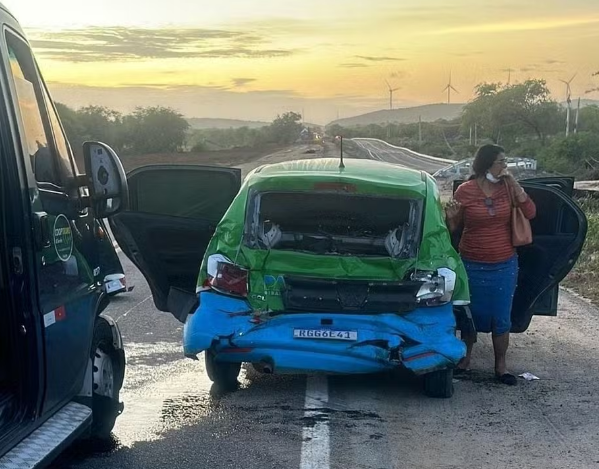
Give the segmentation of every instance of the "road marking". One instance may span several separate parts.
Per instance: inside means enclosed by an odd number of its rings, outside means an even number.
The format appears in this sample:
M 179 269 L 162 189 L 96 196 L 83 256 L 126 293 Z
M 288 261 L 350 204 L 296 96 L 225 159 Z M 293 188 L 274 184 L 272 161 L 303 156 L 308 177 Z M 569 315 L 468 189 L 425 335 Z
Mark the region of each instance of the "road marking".
M 327 411 L 328 403 L 328 381 L 325 375 L 307 376 L 304 418 L 305 422 L 303 428 L 300 469 L 329 469 L 330 465 L 330 447 L 329 416 Z
M 117 324 L 121 319 L 123 319 L 131 312 L 135 309 L 140 306 L 144 303 L 153 298 L 152 295 L 150 295 L 135 305 L 124 313 L 123 315 L 116 319 Z

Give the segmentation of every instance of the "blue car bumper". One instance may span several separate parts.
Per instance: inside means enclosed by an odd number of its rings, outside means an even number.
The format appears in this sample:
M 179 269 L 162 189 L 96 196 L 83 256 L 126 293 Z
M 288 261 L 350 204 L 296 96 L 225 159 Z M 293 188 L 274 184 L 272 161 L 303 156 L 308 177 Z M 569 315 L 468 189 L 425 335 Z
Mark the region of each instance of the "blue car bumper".
M 216 355 L 217 360 L 227 362 L 247 362 L 268 364 L 275 373 L 321 372 L 332 373 L 371 373 L 404 367 L 418 374 L 454 367 L 465 354 L 465 344 L 455 336 L 456 323 L 451 304 L 435 307 L 417 309 L 405 315 L 389 314 L 364 315 L 313 313 L 285 314 L 260 322 L 255 319 L 247 301 L 204 291 L 200 298 L 200 307 L 188 317 L 184 329 L 184 351 L 186 356 L 192 357 L 210 348 Z M 294 338 L 294 329 L 313 330 L 356 331 L 357 339 L 353 341 L 311 338 Z

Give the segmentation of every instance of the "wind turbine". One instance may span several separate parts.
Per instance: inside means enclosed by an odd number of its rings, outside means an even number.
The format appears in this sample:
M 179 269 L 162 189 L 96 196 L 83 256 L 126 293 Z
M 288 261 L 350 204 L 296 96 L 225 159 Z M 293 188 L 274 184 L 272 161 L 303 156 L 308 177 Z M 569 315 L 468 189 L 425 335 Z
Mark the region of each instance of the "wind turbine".
M 451 92 L 452 90 L 456 92 L 456 93 L 460 93 L 452 86 L 451 79 L 451 73 L 450 71 L 449 77 L 449 81 L 447 85 L 443 90 L 443 92 L 447 91 L 447 104 L 450 104 L 451 100 Z
M 392 89 L 391 86 L 387 80 L 385 78 L 385 81 L 388 87 L 390 98 L 389 96 L 390 102 L 390 110 L 394 109 L 393 108 L 393 93 L 401 88 L 398 88 L 400 87 Z
M 566 127 L 566 138 L 569 134 L 570 128 L 571 104 L 571 86 L 570 86 L 575 77 L 576 77 L 577 73 L 575 73 L 570 80 L 566 81 L 560 79 L 560 81 L 566 85 L 566 97 L 567 104 Z

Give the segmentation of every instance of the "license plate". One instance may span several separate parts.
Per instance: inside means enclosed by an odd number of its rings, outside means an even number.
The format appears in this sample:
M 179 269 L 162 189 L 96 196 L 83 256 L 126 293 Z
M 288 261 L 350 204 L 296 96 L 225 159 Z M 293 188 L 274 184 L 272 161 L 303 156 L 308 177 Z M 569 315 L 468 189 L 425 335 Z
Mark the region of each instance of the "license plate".
M 357 341 L 357 331 L 332 330 L 328 329 L 294 329 L 294 338 L 299 339 L 325 339 L 334 340 Z

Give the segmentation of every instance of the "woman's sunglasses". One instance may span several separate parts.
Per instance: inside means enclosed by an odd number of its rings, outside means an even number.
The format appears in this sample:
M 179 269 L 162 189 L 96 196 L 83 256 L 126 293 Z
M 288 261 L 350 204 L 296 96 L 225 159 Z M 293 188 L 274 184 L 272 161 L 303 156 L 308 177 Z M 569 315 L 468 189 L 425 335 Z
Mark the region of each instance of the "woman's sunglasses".
M 491 216 L 495 216 L 496 214 L 493 199 L 489 197 L 485 198 L 485 204 L 487 208 L 488 212 Z

